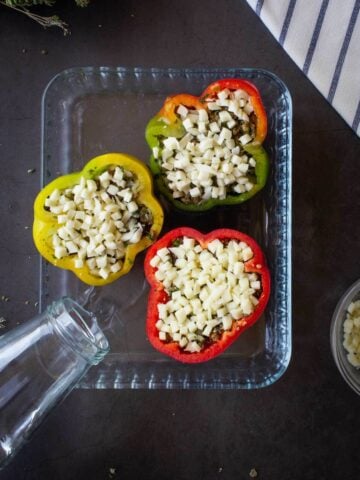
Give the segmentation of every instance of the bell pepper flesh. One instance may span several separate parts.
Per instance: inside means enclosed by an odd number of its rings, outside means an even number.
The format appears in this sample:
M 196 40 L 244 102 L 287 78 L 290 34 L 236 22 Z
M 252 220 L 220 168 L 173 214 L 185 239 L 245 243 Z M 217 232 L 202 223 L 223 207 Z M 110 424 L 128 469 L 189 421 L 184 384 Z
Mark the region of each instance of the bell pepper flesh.
M 34 204 L 33 238 L 36 247 L 41 255 L 52 264 L 58 267 L 70 270 L 83 282 L 90 285 L 99 286 L 108 284 L 129 272 L 133 265 L 136 255 L 154 242 L 161 230 L 164 216 L 162 208 L 153 194 L 152 178 L 146 166 L 138 159 L 130 155 L 117 153 L 110 153 L 96 157 L 86 164 L 82 171 L 65 175 L 57 178 L 42 189 L 36 198 Z M 44 208 L 46 200 L 55 189 L 63 190 L 74 186 L 79 183 L 81 177 L 92 180 L 112 166 L 119 166 L 134 173 L 142 187 L 137 198 L 138 202 L 148 208 L 152 215 L 152 223 L 149 233 L 143 236 L 139 242 L 127 245 L 121 269 L 115 273 L 111 273 L 106 280 L 91 274 L 87 266 L 80 268 L 75 268 L 72 256 L 67 256 L 60 259 L 55 258 L 52 243 L 52 238 L 58 227 L 56 216 Z
M 155 349 L 166 355 L 184 363 L 200 363 L 210 360 L 224 352 L 245 330 L 253 325 L 263 314 L 270 296 L 270 275 L 263 252 L 254 239 L 239 231 L 230 229 L 220 229 L 204 234 L 194 229 L 186 227 L 181 227 L 172 230 L 164 235 L 148 249 L 144 265 L 146 278 L 150 285 L 150 291 L 148 301 L 146 328 L 148 339 Z M 159 249 L 171 246 L 174 241 L 183 237 L 189 237 L 194 239 L 203 247 L 216 239 L 226 242 L 233 239 L 247 244 L 253 252 L 253 257 L 245 263 L 245 273 L 257 273 L 261 279 L 261 293 L 258 299 L 258 304 L 253 312 L 249 315 L 234 321 L 230 330 L 223 331 L 220 339 L 203 348 L 200 352 L 192 353 L 184 351 L 176 341 L 163 341 L 159 339 L 159 332 L 156 325 L 159 318 L 158 305 L 167 302 L 170 298 L 162 283 L 157 280 L 155 276 L 157 269 L 149 264 Z
M 241 79 L 223 79 L 210 84 L 199 97 L 187 94 L 180 94 L 168 97 L 160 111 L 148 122 L 145 133 L 146 140 L 153 153 L 154 147 L 160 148 L 162 137 L 170 137 L 181 138 L 186 132 L 179 117 L 176 113 L 176 109 L 181 105 L 195 110 L 207 109 L 207 99 L 216 97 L 221 90 L 227 89 L 231 91 L 240 89 L 245 91 L 250 97 L 256 120 L 256 127 L 255 138 L 251 143 L 244 145 L 243 149 L 253 157 L 256 161 L 254 185 L 250 191 L 238 194 L 228 194 L 225 199 L 212 198 L 198 203 L 185 203 L 173 197 L 172 191 L 167 185 L 161 165 L 161 161 L 152 154 L 150 158 L 150 167 L 155 177 L 155 181 L 158 189 L 177 209 L 192 212 L 202 212 L 219 205 L 236 205 L 248 200 L 265 186 L 269 171 L 269 160 L 266 152 L 262 145 L 267 133 L 267 116 L 258 90 L 251 82 Z

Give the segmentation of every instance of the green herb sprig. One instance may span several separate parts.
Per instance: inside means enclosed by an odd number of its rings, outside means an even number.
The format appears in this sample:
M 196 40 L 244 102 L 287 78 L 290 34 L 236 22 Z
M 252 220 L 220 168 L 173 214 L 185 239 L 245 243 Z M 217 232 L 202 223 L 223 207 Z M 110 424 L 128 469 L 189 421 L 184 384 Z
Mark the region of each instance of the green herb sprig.
M 16 11 L 25 15 L 35 21 L 43 27 L 45 28 L 52 27 L 57 27 L 62 29 L 65 36 L 70 33 L 67 23 L 58 17 L 58 15 L 45 16 L 37 14 L 30 10 L 32 7 L 43 6 L 52 7 L 56 4 L 56 0 L 0 0 L 0 5 L 8 7 Z M 77 6 L 81 7 L 85 7 L 89 5 L 90 0 L 74 0 Z

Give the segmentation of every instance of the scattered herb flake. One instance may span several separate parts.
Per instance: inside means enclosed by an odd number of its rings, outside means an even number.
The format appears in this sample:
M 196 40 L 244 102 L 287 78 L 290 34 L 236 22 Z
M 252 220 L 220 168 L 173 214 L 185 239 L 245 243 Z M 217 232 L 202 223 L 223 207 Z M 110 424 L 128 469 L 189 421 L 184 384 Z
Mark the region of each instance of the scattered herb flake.
M 175 239 L 172 243 L 173 248 L 174 247 L 177 247 L 181 245 L 182 241 L 180 238 L 179 239 Z

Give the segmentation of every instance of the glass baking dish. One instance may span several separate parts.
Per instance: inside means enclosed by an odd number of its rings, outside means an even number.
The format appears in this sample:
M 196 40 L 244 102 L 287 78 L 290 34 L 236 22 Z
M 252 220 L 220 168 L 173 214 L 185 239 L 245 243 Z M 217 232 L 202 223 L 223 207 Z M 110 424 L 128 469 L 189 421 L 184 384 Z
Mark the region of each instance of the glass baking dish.
M 289 363 L 291 352 L 291 155 L 292 111 L 290 95 L 284 83 L 272 73 L 257 69 L 159 69 L 96 67 L 66 69 L 52 79 L 44 92 L 42 106 L 42 186 L 58 176 L 73 171 L 80 170 L 87 161 L 96 156 L 108 152 L 130 153 L 147 162 L 150 153 L 143 136 L 147 122 L 160 108 L 167 95 L 183 92 L 198 94 L 210 83 L 220 78 L 233 77 L 249 79 L 259 88 L 268 114 L 269 131 L 265 146 L 271 158 L 271 174 L 265 189 L 249 201 L 239 206 L 221 207 L 202 214 L 176 213 L 164 202 L 165 216 L 164 232 L 177 226 L 190 226 L 205 232 L 224 227 L 234 228 L 253 236 L 265 251 L 272 277 L 271 298 L 263 318 L 247 331 L 224 353 L 212 361 L 197 365 L 183 365 L 156 352 L 147 341 L 145 333 L 145 321 L 148 287 L 143 274 L 143 254 L 139 255 L 131 272 L 112 284 L 101 289 L 101 297 L 116 305 L 116 314 L 110 323 L 103 326 L 111 347 L 110 353 L 99 366 L 92 369 L 79 385 L 84 388 L 251 389 L 270 385 L 282 375 Z M 86 287 L 70 272 L 56 268 L 41 259 L 40 278 L 40 311 L 51 301 L 66 295 L 76 299 L 84 294 Z

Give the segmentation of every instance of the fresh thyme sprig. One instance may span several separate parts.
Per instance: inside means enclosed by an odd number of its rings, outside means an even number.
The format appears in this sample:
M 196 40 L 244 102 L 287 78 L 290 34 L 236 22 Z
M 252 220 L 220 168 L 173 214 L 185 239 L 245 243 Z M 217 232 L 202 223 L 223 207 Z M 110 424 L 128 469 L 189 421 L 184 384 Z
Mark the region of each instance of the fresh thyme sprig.
M 16 11 L 25 15 L 35 21 L 43 27 L 45 28 L 52 27 L 58 27 L 62 29 L 65 36 L 70 33 L 67 23 L 60 19 L 57 15 L 45 16 L 40 15 L 33 12 L 28 8 L 41 5 L 50 7 L 55 6 L 56 0 L 0 0 L 0 5 L 8 7 Z M 87 7 L 91 0 L 75 0 L 76 5 L 80 7 Z

